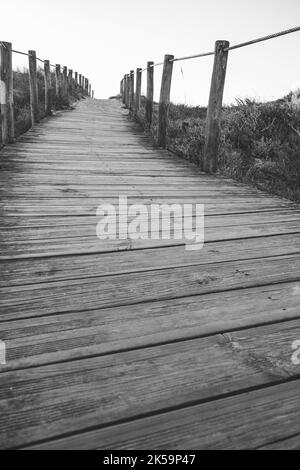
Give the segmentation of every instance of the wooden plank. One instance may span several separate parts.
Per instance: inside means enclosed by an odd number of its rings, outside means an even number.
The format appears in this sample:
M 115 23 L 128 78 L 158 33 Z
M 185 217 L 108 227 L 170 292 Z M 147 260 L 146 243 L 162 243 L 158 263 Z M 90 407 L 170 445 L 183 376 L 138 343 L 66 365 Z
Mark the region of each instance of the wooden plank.
M 300 433 L 300 398 L 299 394 L 300 380 L 278 385 L 255 391 L 244 393 L 240 395 L 194 406 L 102 429 L 98 429 L 82 434 L 71 436 L 29 447 L 36 450 L 41 449 L 57 450 L 61 449 L 78 450 L 83 449 L 148 450 L 180 450 L 184 449 L 197 450 L 245 450 L 254 449 L 273 440 L 287 437 L 292 433 Z
M 101 204 L 107 202 L 114 204 L 119 204 L 116 198 L 100 198 L 89 198 L 91 197 L 79 198 L 69 197 L 66 190 L 63 198 L 55 198 L 51 197 L 47 198 L 16 198 L 2 198 L 1 208 L 0 212 L 1 216 L 50 216 L 79 216 L 95 215 L 97 207 Z M 292 203 L 288 204 L 271 200 L 265 200 L 262 198 L 254 202 L 249 199 L 240 201 L 238 198 L 236 199 L 223 200 L 220 198 L 205 203 L 205 214 L 210 215 L 219 214 L 248 213 L 260 211 L 264 212 L 272 210 L 287 209 L 295 207 Z M 202 197 L 178 197 L 174 196 L 164 197 L 154 197 L 149 198 L 145 197 L 128 197 L 128 204 L 142 203 L 148 206 L 151 204 L 174 204 L 172 203 L 199 204 L 205 202 Z
M 272 237 L 243 239 L 210 243 L 206 243 L 201 251 L 195 252 L 187 251 L 176 246 L 163 248 L 132 251 L 121 251 L 105 253 L 96 253 L 80 256 L 76 255 L 41 258 L 21 259 L 10 261 L 2 261 L 2 266 L 0 278 L 0 287 L 18 285 L 22 285 L 52 281 L 58 281 L 70 279 L 79 279 L 116 274 L 147 271 L 183 266 L 200 265 L 239 260 L 245 260 L 300 253 L 300 239 L 292 235 L 281 235 Z
M 287 437 L 286 439 L 282 440 L 281 439 L 277 441 L 263 446 L 258 448 L 258 450 L 300 450 L 300 434 L 295 435 L 297 436 Z
M 22 286 L 5 287 L 0 289 L 0 317 L 2 321 L 20 318 L 28 318 L 42 315 L 99 308 L 136 304 L 154 300 L 166 300 L 216 292 L 262 286 L 299 280 L 299 255 L 252 260 L 210 264 L 203 266 L 190 266 L 138 273 L 123 274 L 83 279 L 52 282 Z
M 0 403 L 3 410 L 0 417 L 0 447 L 5 447 L 25 445 L 43 439 L 53 438 L 65 432 L 72 433 L 80 431 L 87 427 L 103 426 L 116 421 L 132 419 L 147 414 L 160 412 L 205 401 L 212 401 L 218 410 L 218 402 L 214 399 L 230 394 L 285 381 L 299 375 L 299 367 L 291 363 L 291 344 L 300 334 L 300 320 L 227 334 L 135 350 L 112 355 L 85 359 L 10 372 L 0 373 Z M 185 420 L 177 418 L 177 435 L 184 446 Z M 232 406 L 223 409 L 222 427 L 227 413 L 232 413 Z M 239 398 L 235 398 L 236 402 L 233 408 L 238 409 Z M 259 412 L 256 408 L 256 421 L 260 420 Z M 212 437 L 207 435 L 209 446 L 212 442 Z M 293 425 L 300 429 L 300 420 Z M 144 433 L 154 429 L 144 427 Z M 289 383 L 289 390 L 294 390 L 293 384 Z M 274 388 L 273 400 L 278 397 Z M 17 423 L 15 419 L 15 409 L 18 413 Z M 285 393 L 280 397 L 285 400 Z M 197 438 L 197 432 L 192 438 Z
M 21 239 L 3 239 L 0 244 L 1 250 L 0 259 L 3 260 L 62 255 L 70 255 L 94 253 L 101 253 L 119 251 L 172 246 L 177 246 L 184 250 L 185 240 L 169 239 L 168 232 L 159 231 L 159 235 L 160 239 L 155 240 L 150 238 L 151 233 L 141 231 L 145 238 L 136 240 L 126 239 L 115 239 L 101 240 L 96 237 L 96 228 L 93 236 L 76 236 L 76 234 L 60 238 L 54 238 L 30 239 L 32 238 L 25 239 L 21 234 Z M 217 227 L 207 227 L 205 230 L 205 243 L 211 242 L 259 237 L 271 236 L 283 234 L 295 234 L 295 238 L 300 232 L 300 221 L 288 221 L 275 223 L 243 225 L 239 227 L 235 226 L 224 226 L 221 232 Z
M 78 312 L 72 311 L 63 315 L 55 315 L 5 322 L 0 322 L 0 338 L 6 342 L 8 360 L 4 370 L 11 370 L 86 357 L 107 354 L 125 350 L 207 336 L 212 334 L 229 332 L 235 329 L 243 329 L 276 322 L 299 319 L 299 301 L 300 283 L 295 282 L 249 289 L 216 293 L 165 301 L 157 301 L 106 309 L 86 310 Z
M 35 227 L 48 227 L 50 234 L 50 229 L 57 228 L 58 232 L 63 227 L 75 226 L 78 228 L 83 225 L 91 226 L 95 226 L 99 220 L 97 216 L 84 215 L 71 217 L 55 216 L 48 217 L 38 216 L 24 216 L 26 217 L 18 216 L 0 217 L 2 230 L 9 228 L 17 229 Z M 299 217 L 300 212 L 295 209 L 278 210 L 274 209 L 269 211 L 260 211 L 244 213 L 234 213 L 219 215 L 207 214 L 205 220 L 206 225 L 210 223 L 210 219 L 213 219 L 214 226 L 239 225 L 247 225 L 251 220 L 251 223 L 263 223 L 289 221 L 293 221 Z
M 6 239 L 7 237 L 10 241 L 34 240 L 56 238 L 70 238 L 70 235 L 78 237 L 94 237 L 96 232 L 96 227 L 101 217 L 96 216 L 92 217 L 80 218 L 88 220 L 81 220 L 78 218 L 69 218 L 72 220 L 66 220 L 62 221 L 61 225 L 55 226 L 57 218 L 51 223 L 48 218 L 43 223 L 48 225 L 41 226 L 35 225 L 33 227 L 19 226 L 20 227 L 10 226 L 3 226 L 0 230 L 1 238 Z M 289 225 L 298 222 L 300 213 L 296 211 L 287 212 L 278 216 L 277 213 L 267 213 L 266 217 L 261 214 L 240 214 L 233 216 L 228 215 L 222 216 L 206 217 L 204 221 L 206 231 L 208 228 L 225 227 L 238 227 L 239 229 L 243 226 L 255 225 L 255 224 L 263 226 L 266 224 L 279 224 L 286 223 L 288 229 Z M 182 217 L 177 216 L 171 218 L 172 226 L 179 228 L 183 225 Z M 185 223 L 190 223 L 194 230 L 196 226 L 196 217 L 185 217 Z M 155 213 L 151 220 L 161 221 L 161 215 Z M 148 222 L 148 218 L 142 216 L 139 220 L 144 222 Z M 134 216 L 128 216 L 128 224 L 134 219 Z

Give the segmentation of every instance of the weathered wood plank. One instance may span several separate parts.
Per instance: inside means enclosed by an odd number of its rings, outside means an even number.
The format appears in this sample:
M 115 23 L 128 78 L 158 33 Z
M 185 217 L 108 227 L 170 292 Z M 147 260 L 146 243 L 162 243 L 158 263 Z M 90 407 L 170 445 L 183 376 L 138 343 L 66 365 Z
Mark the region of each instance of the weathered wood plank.
M 58 281 L 70 279 L 78 279 L 124 273 L 148 271 L 174 267 L 197 265 L 204 265 L 213 263 L 285 255 L 300 253 L 300 240 L 293 235 L 243 239 L 210 243 L 206 243 L 201 251 L 193 252 L 181 249 L 177 246 L 153 249 L 130 251 L 121 251 L 97 254 L 59 256 L 44 258 L 21 259 L 10 261 L 2 261 L 1 265 L 0 286 L 24 285 L 52 281 Z M 47 226 L 45 230 L 51 230 Z
M 175 407 L 191 405 L 197 402 L 214 399 L 233 392 L 274 383 L 278 383 L 299 375 L 299 366 L 295 366 L 291 361 L 291 344 L 300 334 L 300 320 L 221 335 L 142 349 L 101 357 L 91 358 L 11 372 L 0 373 L 0 403 L 3 410 L 0 417 L 0 447 L 18 446 L 55 436 L 65 432 L 77 432 L 87 427 L 102 426 L 110 422 L 128 419 L 155 412 L 166 411 Z M 178 433 L 182 441 L 185 420 L 177 419 Z M 223 411 L 225 416 L 233 411 L 230 407 Z M 19 411 L 17 421 L 15 419 L 15 410 Z M 293 384 L 289 384 L 289 390 L 294 390 Z M 296 427 L 300 430 L 300 419 Z M 214 401 L 214 405 L 218 408 L 218 402 Z M 224 425 L 225 417 L 220 421 Z M 260 419 L 257 413 L 256 420 Z M 168 424 L 172 425 L 172 419 Z
M 283 440 L 281 439 L 275 442 L 258 448 L 258 450 L 300 450 L 300 434 L 296 434 L 298 435 L 291 437 L 287 437 L 287 438 Z
M 73 311 L 87 310 L 98 308 L 135 304 L 153 300 L 165 300 L 230 290 L 269 285 L 289 281 L 298 281 L 300 277 L 299 271 L 300 255 L 289 256 L 203 265 L 164 269 L 153 271 L 124 274 L 83 279 L 79 279 L 20 286 L 5 287 L 0 289 L 0 317 L 2 321 L 6 320 Z
M 161 449 L 176 450 L 188 449 L 209 450 L 243 450 L 254 449 L 273 440 L 280 439 L 300 432 L 300 397 L 299 392 L 300 380 L 289 383 L 282 384 L 251 392 L 244 393 L 240 395 L 206 403 L 114 426 L 64 438 L 30 447 L 36 449 L 122 449 L 135 450 L 152 449 L 157 450 Z
M 150 232 L 140 231 L 147 239 L 130 240 L 130 238 L 126 239 L 117 239 L 101 240 L 96 237 L 96 228 L 93 236 L 76 236 L 76 234 L 64 237 L 36 239 L 25 238 L 9 240 L 4 238 L 1 242 L 1 250 L 0 259 L 3 260 L 50 256 L 83 254 L 94 253 L 100 253 L 129 250 L 164 247 L 169 246 L 177 246 L 184 250 L 184 241 L 173 239 L 162 239 L 163 234 L 167 235 L 167 232 L 159 231 L 160 239 L 155 240 L 150 238 Z M 235 226 L 225 226 L 221 232 L 218 227 L 207 227 L 205 230 L 205 243 L 211 242 L 258 237 L 272 236 L 283 234 L 295 234 L 295 239 L 300 232 L 300 221 L 277 222 L 276 223 L 243 225 L 239 227 Z
M 7 360 L 6 370 L 10 370 L 85 357 L 112 353 L 114 352 L 199 337 L 262 325 L 275 322 L 299 319 L 300 282 L 255 288 L 189 297 L 174 300 L 150 302 L 114 308 L 75 312 L 6 322 L 0 322 L 0 337 L 7 343 Z

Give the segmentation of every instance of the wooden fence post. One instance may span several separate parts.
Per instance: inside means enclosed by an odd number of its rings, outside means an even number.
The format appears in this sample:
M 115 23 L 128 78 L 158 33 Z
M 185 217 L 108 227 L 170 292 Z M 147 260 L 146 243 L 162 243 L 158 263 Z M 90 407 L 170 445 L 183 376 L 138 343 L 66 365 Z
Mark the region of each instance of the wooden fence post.
M 172 59 L 174 59 L 174 55 L 165 55 L 164 59 L 164 63 L 161 83 L 160 100 L 159 105 L 158 128 L 158 145 L 163 148 L 167 147 L 166 146 L 167 135 L 168 117 L 168 112 L 170 100 L 170 94 L 172 74 L 173 67 L 173 63 Z
M 94 90 L 92 90 L 92 99 L 94 99 Z
M 83 75 L 79 74 L 79 86 L 81 90 L 82 84 L 82 76 Z
M 126 104 L 127 108 L 129 108 L 130 102 L 130 74 L 127 74 L 127 81 L 126 98 Z
M 78 72 L 76 71 L 74 75 L 75 88 L 76 87 L 77 89 L 78 83 Z
M 124 75 L 123 80 L 123 89 L 122 100 L 123 104 L 125 104 L 126 88 L 126 75 Z
M 142 70 L 141 68 L 137 68 L 136 71 L 136 84 L 135 103 L 135 115 L 137 118 L 140 109 L 141 93 L 142 75 Z
M 14 119 L 13 96 L 13 82 L 12 59 L 12 44 L 7 42 L 0 42 L 0 87 L 1 127 L 0 143 L 5 144 L 14 142 Z
M 61 69 L 60 64 L 56 64 L 55 71 L 55 81 L 56 97 L 59 98 L 61 93 Z
M 123 102 L 125 105 L 126 106 L 127 90 L 127 76 L 125 73 L 124 78 L 124 95 Z
M 69 94 L 72 94 L 73 84 L 73 70 L 71 69 L 69 69 L 68 76 L 68 90 Z
M 28 51 L 29 59 L 29 77 L 30 91 L 30 95 L 31 115 L 32 125 L 39 121 L 39 115 L 38 94 L 37 71 L 36 51 L 30 50 Z
M 213 70 L 211 84 L 206 124 L 206 139 L 204 151 L 204 155 L 203 168 L 205 172 L 214 173 L 217 169 L 217 163 L 220 134 L 220 124 L 222 108 L 222 104 L 228 56 L 228 51 L 223 50 L 229 47 L 229 42 L 224 40 L 220 41 L 217 41 L 215 45 L 215 54 Z
M 146 108 L 146 121 L 150 128 L 152 122 L 153 104 L 154 82 L 154 66 L 153 68 L 154 62 L 152 61 L 148 61 L 147 64 L 147 87 Z
M 134 108 L 134 72 L 132 69 L 130 72 L 130 76 L 129 93 L 129 109 L 132 111 Z
M 89 97 L 91 97 L 91 84 L 89 84 Z
M 45 91 L 45 114 L 50 116 L 51 112 L 52 104 L 51 83 L 50 63 L 49 60 L 45 60 L 44 63 L 44 71 Z
M 63 69 L 63 96 L 66 98 L 68 98 L 68 75 L 67 77 L 68 71 L 67 66 L 64 66 Z

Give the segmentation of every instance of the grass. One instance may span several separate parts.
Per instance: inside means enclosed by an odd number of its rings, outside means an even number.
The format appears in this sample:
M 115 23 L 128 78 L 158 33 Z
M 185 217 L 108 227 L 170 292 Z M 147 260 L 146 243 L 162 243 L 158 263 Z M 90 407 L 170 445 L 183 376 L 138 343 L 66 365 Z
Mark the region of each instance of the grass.
M 291 94 L 283 99 L 267 103 L 260 103 L 253 100 L 238 100 L 235 105 L 224 107 L 222 116 L 221 129 L 221 138 L 218 155 L 218 174 L 251 184 L 270 193 L 285 197 L 295 201 L 300 201 L 300 108 L 291 104 Z M 206 108 L 170 104 L 169 113 L 168 140 L 167 148 L 202 167 L 204 147 L 205 143 Z M 145 120 L 145 100 L 143 97 L 141 110 L 138 119 L 147 131 L 157 138 L 158 104 L 154 103 L 153 121 L 150 129 L 146 129 Z
M 17 137 L 27 131 L 31 126 L 30 96 L 28 71 L 25 69 L 18 69 L 13 72 L 14 90 L 14 108 L 15 130 L 15 135 Z M 56 97 L 55 90 L 55 75 L 52 71 L 51 76 L 51 82 L 52 86 L 50 90 L 52 97 L 53 111 L 64 109 L 70 109 L 74 102 L 84 97 L 84 95 L 80 89 L 74 85 L 68 98 Z M 38 90 L 39 112 L 39 118 L 41 119 L 45 117 L 45 92 L 44 73 L 42 69 L 38 69 L 37 74 Z

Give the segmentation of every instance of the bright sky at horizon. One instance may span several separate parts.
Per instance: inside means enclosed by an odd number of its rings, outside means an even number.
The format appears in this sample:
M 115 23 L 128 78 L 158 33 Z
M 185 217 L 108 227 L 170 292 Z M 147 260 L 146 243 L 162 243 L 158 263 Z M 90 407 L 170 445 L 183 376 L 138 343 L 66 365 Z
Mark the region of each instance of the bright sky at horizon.
M 76 70 L 89 78 L 95 91 L 95 98 L 106 98 L 118 92 L 121 78 L 132 69 L 146 66 L 147 60 L 162 61 L 165 53 L 179 56 L 211 51 L 217 38 L 229 40 L 232 45 L 300 25 L 300 0 L 202 0 L 76 0 L 14 0 L 1 6 L 1 16 L 7 20 L 1 23 L 1 40 L 14 43 L 12 48 L 23 51 L 34 49 L 40 57 Z M 300 88 L 300 31 L 290 35 L 230 52 L 225 88 L 224 103 L 233 103 L 235 99 L 249 97 L 264 100 L 280 98 L 292 89 Z M 172 102 L 206 106 L 208 100 L 213 58 L 208 57 L 174 63 L 171 97 Z M 155 69 L 155 100 L 159 95 L 161 66 Z M 26 65 L 26 58 L 14 54 L 13 61 L 14 67 Z M 143 92 L 145 88 L 146 77 L 143 73 Z

